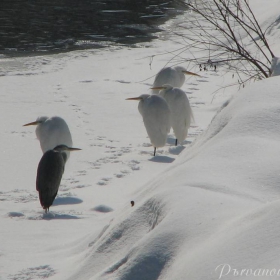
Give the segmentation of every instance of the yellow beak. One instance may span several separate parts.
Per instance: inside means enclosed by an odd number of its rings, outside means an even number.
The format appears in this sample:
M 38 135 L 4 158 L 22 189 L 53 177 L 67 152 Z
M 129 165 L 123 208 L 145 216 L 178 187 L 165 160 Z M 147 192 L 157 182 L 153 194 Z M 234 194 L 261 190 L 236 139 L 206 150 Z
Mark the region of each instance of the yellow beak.
M 34 122 L 29 123 L 22 125 L 24 126 L 37 125 L 41 122 L 36 121 Z
M 181 71 L 186 75 L 191 75 L 201 77 L 201 76 L 195 73 L 188 71 Z
M 139 97 L 136 97 L 132 98 L 128 98 L 125 100 L 141 100 L 143 98 Z
M 155 87 L 149 88 L 155 90 L 161 90 L 166 88 L 162 86 L 159 87 Z
M 78 151 L 83 149 L 78 148 L 68 147 L 68 150 L 71 151 Z

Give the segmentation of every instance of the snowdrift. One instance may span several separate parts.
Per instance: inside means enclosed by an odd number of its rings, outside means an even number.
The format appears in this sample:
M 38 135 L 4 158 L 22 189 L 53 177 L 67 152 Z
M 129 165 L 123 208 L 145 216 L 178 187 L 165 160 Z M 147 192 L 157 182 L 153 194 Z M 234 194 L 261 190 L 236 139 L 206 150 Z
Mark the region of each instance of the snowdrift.
M 120 279 L 124 280 L 187 279 L 232 279 L 238 276 L 253 279 L 258 273 L 264 277 L 276 277 L 280 261 L 280 221 L 279 217 L 280 205 L 280 179 L 279 175 L 280 161 L 280 124 L 279 120 L 280 108 L 279 92 L 280 79 L 276 77 L 256 83 L 237 93 L 231 101 L 226 102 L 214 118 L 207 130 L 192 146 L 184 150 L 177 161 L 172 164 L 168 171 L 151 181 L 137 194 L 134 208 L 120 210 L 115 219 L 108 224 L 97 238 L 91 242 L 81 258 L 83 265 L 70 279 Z

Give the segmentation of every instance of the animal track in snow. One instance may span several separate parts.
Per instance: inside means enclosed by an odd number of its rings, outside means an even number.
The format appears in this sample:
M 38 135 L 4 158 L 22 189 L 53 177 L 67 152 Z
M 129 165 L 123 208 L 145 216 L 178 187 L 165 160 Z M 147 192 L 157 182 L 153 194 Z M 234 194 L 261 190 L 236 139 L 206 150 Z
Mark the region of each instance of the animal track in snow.
M 143 142 L 142 147 L 151 147 L 153 145 L 150 143 L 144 143 Z
M 63 181 L 60 186 L 59 190 L 64 192 L 73 189 L 86 187 L 88 185 L 81 185 L 79 180 L 76 180 L 76 179 L 72 177 L 70 178 L 63 179 Z M 86 172 L 85 172 L 80 175 L 80 176 L 82 175 L 86 175 Z M 79 176 L 78 174 L 77 176 Z
M 94 81 L 92 80 L 85 80 L 81 81 L 78 82 L 82 83 L 92 83 Z
M 118 178 L 122 178 L 130 173 L 130 171 L 128 170 L 121 170 L 120 172 L 115 174 L 115 177 Z
M 100 169 L 102 164 L 97 161 L 95 162 L 88 162 L 92 167 L 92 169 Z
M 77 176 L 83 176 L 87 174 L 88 173 L 84 170 L 80 170 L 82 171 L 77 171 L 78 175 L 77 173 Z
M 208 82 L 210 81 L 203 79 L 199 79 L 201 80 L 196 80 L 201 83 L 202 82 Z
M 108 183 L 112 178 L 113 177 L 105 177 L 103 178 L 96 184 L 101 185 L 107 185 Z
M 178 145 L 179 146 L 174 146 L 169 148 L 169 153 L 175 155 L 179 155 L 185 148 L 184 146 Z
M 103 140 L 107 138 L 104 136 L 98 136 L 94 139 L 99 140 Z
M 8 217 L 13 218 L 21 218 L 25 216 L 23 213 L 19 212 L 8 212 L 7 215 Z
M 34 193 L 29 193 L 29 191 L 24 189 L 20 190 L 19 189 L 16 189 L 11 191 L 5 192 L 1 192 L 0 195 L 0 201 L 13 201 L 16 203 L 25 203 L 37 200 L 38 198 L 37 194 L 36 194 L 34 190 Z
M 106 157 L 103 157 L 98 159 L 94 162 L 88 162 L 92 167 L 94 169 L 100 169 L 103 164 L 114 163 L 119 163 L 123 161 L 119 158 L 124 154 L 132 152 L 130 147 L 121 147 L 120 149 L 116 149 L 116 147 L 111 146 L 107 146 L 105 147 L 110 150 L 104 152 L 106 153 L 110 153 L 110 155 Z
M 130 84 L 131 82 L 130 81 L 118 80 L 115 81 L 121 83 Z
M 139 162 L 140 164 L 140 162 L 136 160 L 131 160 L 128 164 L 129 167 L 134 171 L 140 170 Z
M 194 102 L 191 104 L 201 105 L 205 105 L 205 102 L 201 102 L 197 101 L 198 102 Z

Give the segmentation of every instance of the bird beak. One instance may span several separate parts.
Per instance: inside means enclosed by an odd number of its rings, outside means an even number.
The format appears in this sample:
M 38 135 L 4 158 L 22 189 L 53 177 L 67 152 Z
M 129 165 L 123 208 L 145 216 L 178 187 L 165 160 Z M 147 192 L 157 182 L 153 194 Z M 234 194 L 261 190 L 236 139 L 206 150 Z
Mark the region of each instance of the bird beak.
M 195 73 L 188 71 L 181 71 L 186 75 L 191 75 L 201 77 L 201 76 Z
M 153 87 L 149 89 L 156 90 L 162 90 L 166 88 L 162 86 L 158 87 Z
M 141 97 L 135 97 L 133 98 L 128 98 L 125 100 L 141 100 Z
M 68 150 L 71 151 L 78 151 L 83 149 L 78 148 L 68 147 Z
M 37 121 L 29 123 L 22 125 L 24 126 L 37 125 L 40 123 Z

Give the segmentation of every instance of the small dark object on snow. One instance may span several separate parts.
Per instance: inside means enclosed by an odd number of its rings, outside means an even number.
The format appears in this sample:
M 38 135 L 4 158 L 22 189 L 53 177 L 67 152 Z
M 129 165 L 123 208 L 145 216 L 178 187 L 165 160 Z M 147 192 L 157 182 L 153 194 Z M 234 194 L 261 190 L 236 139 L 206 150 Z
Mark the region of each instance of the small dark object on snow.
M 131 201 L 131 207 L 133 207 L 135 203 L 134 201 Z

